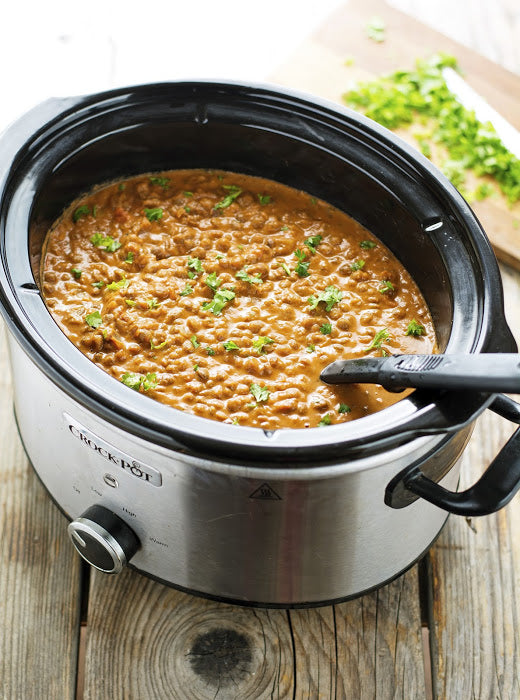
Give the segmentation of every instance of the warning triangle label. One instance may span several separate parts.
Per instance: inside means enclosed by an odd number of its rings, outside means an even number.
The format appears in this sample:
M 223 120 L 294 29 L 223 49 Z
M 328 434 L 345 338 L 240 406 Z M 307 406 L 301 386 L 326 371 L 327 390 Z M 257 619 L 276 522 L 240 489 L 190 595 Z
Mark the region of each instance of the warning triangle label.
M 250 494 L 249 498 L 253 499 L 266 500 L 282 500 L 280 496 L 276 492 L 269 484 L 263 483 L 254 491 Z

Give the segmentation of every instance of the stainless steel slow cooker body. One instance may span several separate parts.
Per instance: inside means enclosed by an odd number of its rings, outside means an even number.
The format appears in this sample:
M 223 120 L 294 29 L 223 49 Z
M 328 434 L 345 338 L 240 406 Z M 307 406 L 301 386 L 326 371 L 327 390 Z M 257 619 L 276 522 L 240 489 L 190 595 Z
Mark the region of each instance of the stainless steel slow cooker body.
M 516 347 L 503 316 L 501 284 L 496 262 L 484 233 L 463 199 L 428 162 L 389 133 L 355 113 L 304 96 L 268 87 L 209 83 L 173 83 L 124 89 L 92 96 L 46 102 L 14 124 L 0 142 L 0 157 L 5 169 L 1 185 L 0 302 L 8 327 L 18 425 L 28 456 L 47 490 L 71 521 L 71 538 L 82 555 L 104 571 L 115 572 L 131 558 L 132 566 L 167 583 L 202 594 L 250 604 L 281 606 L 321 604 L 358 595 L 395 577 L 421 556 L 438 534 L 448 514 L 417 495 L 445 507 L 458 481 L 459 459 L 477 414 L 489 406 L 501 409 L 495 395 L 417 393 L 380 413 L 349 424 L 306 430 L 267 431 L 221 424 L 171 409 L 126 388 L 87 360 L 63 335 L 46 310 L 39 291 L 38 260 L 44 233 L 68 202 L 96 184 L 132 174 L 178 167 L 216 167 L 269 177 L 303 189 L 342 208 L 380 237 L 412 272 L 430 306 L 442 348 L 447 352 L 513 351 Z M 460 499 L 459 512 L 485 512 L 499 507 L 514 494 L 516 482 L 493 500 L 481 490 Z M 500 465 L 487 473 L 501 478 Z

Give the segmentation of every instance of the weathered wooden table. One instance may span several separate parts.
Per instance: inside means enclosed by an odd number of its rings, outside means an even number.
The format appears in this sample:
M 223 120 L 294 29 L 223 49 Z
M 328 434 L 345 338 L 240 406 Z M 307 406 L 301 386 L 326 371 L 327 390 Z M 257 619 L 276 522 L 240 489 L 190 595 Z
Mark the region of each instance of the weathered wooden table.
M 151 581 L 130 570 L 113 579 L 84 567 L 67 540 L 65 519 L 53 505 L 28 464 L 15 428 L 4 338 L 0 350 L 0 696 L 7 699 L 58 698 L 138 699 L 197 698 L 429 698 L 520 699 L 520 499 L 516 498 L 501 513 L 480 519 L 451 518 L 437 543 L 423 561 L 393 583 L 358 600 L 318 609 L 291 611 L 242 608 L 196 598 Z M 520 73 L 520 14 L 517 0 L 465 3 L 447 0 L 428 3 L 417 0 L 394 0 L 394 4 L 442 28 L 479 50 Z M 474 482 L 513 429 L 494 414 L 480 417 L 464 458 L 461 487 Z M 502 266 L 508 321 L 520 342 L 520 274 Z M 447 20 L 461 18 L 459 27 Z

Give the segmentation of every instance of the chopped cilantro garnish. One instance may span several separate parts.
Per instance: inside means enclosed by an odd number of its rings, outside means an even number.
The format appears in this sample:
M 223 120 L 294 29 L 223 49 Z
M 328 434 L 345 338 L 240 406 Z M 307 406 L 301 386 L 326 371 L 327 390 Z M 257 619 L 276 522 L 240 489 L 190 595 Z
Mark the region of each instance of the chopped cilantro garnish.
M 353 263 L 350 266 L 353 271 L 357 271 L 363 269 L 363 268 L 365 265 L 365 260 L 358 260 Z
M 304 244 L 313 254 L 316 253 L 316 249 L 319 244 L 320 244 L 322 240 L 322 236 L 320 235 L 316 235 L 305 239 Z
M 217 275 L 216 272 L 213 272 L 204 280 L 207 286 L 215 292 L 217 291 L 218 287 L 222 284 L 221 280 L 217 279 Z
M 99 209 L 99 207 L 98 205 L 94 205 L 92 209 L 92 214 L 94 218 L 97 216 L 97 213 Z
M 147 391 L 152 389 L 152 390 L 156 388 L 158 384 L 157 377 L 156 373 L 147 373 L 144 378 L 142 384 L 143 391 Z
M 120 381 L 127 386 L 132 389 L 138 391 L 141 385 L 143 380 L 143 376 L 135 373 L 129 372 L 125 372 L 122 376 Z
M 225 255 L 221 253 L 217 253 L 215 257 L 216 257 L 216 260 L 220 260 L 225 258 Z
M 191 212 L 191 208 L 188 206 L 184 206 L 184 210 L 186 213 L 190 213 Z
M 331 334 L 332 328 L 331 324 L 329 323 L 323 323 L 320 328 L 320 332 L 325 335 Z
M 188 283 L 187 282 L 184 288 L 180 293 L 180 296 L 186 296 L 190 294 L 194 291 L 192 286 Z
M 412 319 L 407 328 L 406 335 L 417 336 L 421 336 L 425 334 L 425 327 L 414 319 Z
M 154 208 L 144 208 L 144 213 L 147 218 L 150 222 L 159 221 L 163 216 L 163 209 L 159 207 Z
M 106 289 L 112 291 L 116 291 L 127 288 L 128 287 L 130 283 L 127 279 L 123 277 L 121 280 L 112 282 L 109 284 L 107 284 Z
M 319 303 L 322 302 L 326 304 L 326 312 L 330 311 L 335 304 L 340 302 L 343 297 L 342 291 L 333 286 L 327 286 L 324 292 L 320 292 L 317 296 L 310 296 L 308 299 L 311 309 L 316 309 Z
M 494 194 L 495 194 L 494 188 L 488 183 L 485 182 L 478 185 L 474 192 L 474 196 L 477 201 L 481 201 Z
M 493 177 L 510 203 L 520 200 L 520 160 L 503 145 L 492 125 L 480 123 L 474 112 L 462 106 L 448 88 L 442 72 L 444 67 L 457 68 L 457 62 L 454 57 L 444 54 L 436 54 L 429 58 L 417 61 L 414 70 L 400 70 L 371 82 L 361 84 L 343 97 L 348 105 L 361 110 L 368 116 L 388 128 L 395 129 L 412 123 L 418 117 L 430 122 L 433 139 L 446 149 L 450 163 L 444 164 L 444 168 L 461 183 L 467 170 L 472 170 L 477 176 L 488 175 Z M 424 140 L 424 134 L 419 134 L 419 143 Z
M 99 310 L 95 310 L 85 316 L 85 321 L 91 328 L 96 329 L 103 323 L 103 319 Z
M 183 194 L 187 197 L 191 197 L 193 196 L 193 192 L 189 191 L 184 191 Z
M 204 269 L 200 260 L 200 259 L 196 258 L 188 257 L 187 265 L 189 269 L 188 275 L 192 280 L 195 276 L 204 272 Z
M 118 186 L 118 190 L 120 191 L 124 191 L 126 187 L 126 184 L 124 183 L 120 183 Z
M 310 201 L 312 205 L 316 205 L 317 203 L 317 199 L 315 197 L 311 197 L 310 200 Z
M 234 342 L 234 341 L 230 340 L 222 343 L 222 344 L 226 351 L 231 351 L 240 349 L 238 345 Z
M 214 209 L 222 209 L 226 208 L 232 204 L 238 197 L 242 193 L 242 189 L 235 185 L 222 185 L 223 188 L 228 191 L 229 194 L 223 199 L 215 205 Z
M 295 268 L 295 272 L 301 277 L 307 277 L 311 274 L 307 271 L 311 262 L 299 262 L 296 266 Z
M 228 302 L 235 298 L 235 294 L 232 290 L 224 289 L 219 289 L 215 294 L 213 300 L 204 304 L 202 308 L 210 311 L 215 315 L 220 315 L 222 310 Z
M 235 277 L 243 281 L 247 282 L 251 284 L 262 284 L 263 281 L 260 276 L 256 275 L 257 276 L 250 276 L 246 271 L 247 267 L 246 265 L 243 269 L 236 273 Z
M 346 414 L 351 412 L 351 407 L 346 404 L 342 403 L 340 403 L 338 409 L 338 413 L 342 414 Z
M 313 344 L 309 344 L 306 349 L 307 353 L 313 353 L 315 350 L 315 345 Z
M 130 251 L 131 252 L 128 252 L 126 257 L 124 260 L 125 263 L 132 263 L 134 260 L 135 255 L 134 252 Z
M 383 294 L 384 294 L 388 292 L 394 291 L 395 289 L 394 285 L 388 280 L 384 280 L 381 287 L 380 287 L 378 291 Z
M 253 342 L 253 348 L 260 354 L 265 353 L 264 347 L 269 344 L 273 344 L 275 342 L 271 338 L 264 336 L 258 336 Z
M 216 353 L 216 351 L 212 348 L 208 346 L 207 348 L 206 346 L 206 351 L 209 356 L 214 356 Z
M 94 233 L 90 240 L 94 246 L 104 249 L 108 252 L 114 252 L 121 247 L 121 243 L 110 236 L 105 236 L 101 233 Z
M 255 383 L 250 384 L 250 392 L 253 396 L 257 402 L 264 402 L 268 400 L 270 392 L 266 387 L 262 387 Z
M 93 283 L 93 286 L 99 289 L 103 288 L 105 286 L 105 282 L 103 281 L 97 281 Z
M 318 425 L 318 427 L 320 427 L 327 426 L 331 424 L 331 416 L 330 414 L 326 414 L 320 421 Z
M 150 341 L 150 346 L 151 350 L 156 350 L 161 349 L 166 346 L 168 341 L 166 340 L 157 345 L 155 345 L 153 340 Z
M 169 178 L 163 177 L 153 176 L 149 178 L 151 184 L 159 186 L 166 190 L 169 186 Z
M 291 275 L 291 271 L 287 264 L 285 262 L 281 262 L 280 265 L 286 274 L 286 275 L 290 276 Z
M 310 275 L 308 268 L 310 264 L 310 261 L 304 262 L 306 255 L 305 251 L 298 249 L 294 253 L 298 260 L 299 261 L 295 268 L 295 272 L 301 277 L 306 277 Z
M 147 304 L 149 309 L 153 309 L 158 307 L 160 304 L 156 298 L 153 298 L 146 301 Z
M 129 299 L 125 299 L 125 302 L 128 306 L 133 307 L 135 306 L 137 302 L 134 300 Z
M 271 198 L 272 199 L 270 195 L 264 195 L 258 194 L 258 199 L 261 205 L 265 205 L 271 202 Z
M 84 217 L 88 215 L 90 212 L 90 208 L 86 205 L 82 205 L 77 207 L 74 211 L 72 215 L 73 222 L 76 223 L 79 219 Z
M 120 381 L 127 386 L 137 391 L 142 387 L 145 392 L 151 389 L 155 389 L 158 384 L 156 373 L 147 373 L 145 376 L 130 372 L 125 372 L 122 376 Z
M 375 333 L 374 338 L 366 349 L 366 353 L 367 352 L 373 349 L 381 349 L 384 341 L 389 339 L 390 336 L 388 330 L 384 328 Z
M 374 41 L 378 43 L 384 42 L 385 38 L 385 23 L 381 18 L 377 17 L 372 17 L 365 27 L 367 37 Z
M 376 247 L 377 247 L 377 243 L 371 240 L 362 240 L 359 245 L 363 249 L 372 249 Z
M 282 233 L 283 232 L 285 232 L 290 229 L 289 228 L 287 225 L 283 225 L 281 228 Z
M 82 270 L 78 268 L 71 268 L 70 272 L 76 280 L 80 278 L 82 274 Z
M 196 335 L 192 335 L 190 339 L 190 341 L 192 345 L 196 350 L 200 345 L 199 341 L 197 339 Z

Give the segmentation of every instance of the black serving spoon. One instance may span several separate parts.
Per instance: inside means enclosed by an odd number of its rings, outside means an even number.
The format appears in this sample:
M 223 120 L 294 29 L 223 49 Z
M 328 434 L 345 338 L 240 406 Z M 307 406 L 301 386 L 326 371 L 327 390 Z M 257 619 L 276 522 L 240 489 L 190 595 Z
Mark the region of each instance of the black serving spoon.
M 328 384 L 369 383 L 379 384 L 391 391 L 400 391 L 406 388 L 422 388 L 442 390 L 472 390 L 488 392 L 520 393 L 520 355 L 509 353 L 496 354 L 396 355 L 334 361 L 321 372 L 320 379 Z

